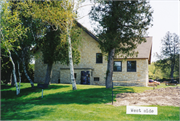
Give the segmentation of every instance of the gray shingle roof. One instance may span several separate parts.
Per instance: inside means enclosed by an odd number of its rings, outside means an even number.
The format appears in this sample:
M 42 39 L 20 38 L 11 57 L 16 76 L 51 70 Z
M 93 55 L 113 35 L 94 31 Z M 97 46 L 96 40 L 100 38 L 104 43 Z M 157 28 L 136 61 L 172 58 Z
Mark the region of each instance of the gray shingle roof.
M 151 58 L 152 44 L 152 37 L 150 36 L 146 36 L 148 37 L 144 37 L 146 38 L 146 42 L 139 44 L 135 50 L 136 53 L 138 50 L 138 56 L 136 57 L 137 56 L 131 57 L 126 57 L 129 59 L 148 59 L 149 65 L 151 62 Z M 93 38 L 97 41 L 98 41 L 98 38 L 93 34 L 86 28 L 78 22 L 77 21 L 77 25 L 82 28 L 83 28 L 84 31 Z M 118 57 L 116 58 L 122 59 L 124 58 L 120 58 Z
M 148 40 L 144 43 L 142 43 L 139 45 L 138 46 L 135 50 L 136 51 L 140 52 L 139 53 L 137 58 L 149 58 L 152 48 L 152 37 L 146 37 L 146 40 Z
M 149 37 L 144 37 L 146 38 L 146 42 L 144 42 L 138 45 L 136 49 L 135 48 L 135 52 L 138 52 L 137 58 L 135 54 L 133 57 L 127 57 L 127 59 L 148 59 L 150 65 L 151 61 L 151 57 L 152 45 L 152 37 L 148 36 Z M 119 59 L 123 59 L 119 56 L 118 58 L 118 56 L 115 58 Z

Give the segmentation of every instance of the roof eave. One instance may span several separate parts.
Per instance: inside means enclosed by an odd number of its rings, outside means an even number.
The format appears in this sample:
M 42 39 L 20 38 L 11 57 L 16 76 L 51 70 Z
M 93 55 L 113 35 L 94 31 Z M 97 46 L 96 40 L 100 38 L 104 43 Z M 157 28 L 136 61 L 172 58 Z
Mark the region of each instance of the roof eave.
M 149 55 L 149 59 L 148 60 L 149 64 L 151 64 L 151 60 L 152 52 L 152 46 L 151 44 L 150 54 Z
M 81 28 L 89 35 L 94 39 L 97 41 L 98 41 L 98 38 L 91 32 L 81 24 L 80 23 L 76 21 L 77 22 L 77 26 Z

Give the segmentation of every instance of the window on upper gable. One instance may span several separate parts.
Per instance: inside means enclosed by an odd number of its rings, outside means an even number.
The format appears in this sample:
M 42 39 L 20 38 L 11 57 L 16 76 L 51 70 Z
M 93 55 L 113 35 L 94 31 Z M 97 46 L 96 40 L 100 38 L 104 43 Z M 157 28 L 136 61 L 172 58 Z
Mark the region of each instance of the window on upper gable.
M 114 61 L 113 71 L 117 71 L 121 72 L 122 70 L 122 61 Z
M 127 61 L 127 72 L 136 72 L 136 61 Z
M 103 58 L 102 53 L 96 53 L 96 63 L 103 63 Z

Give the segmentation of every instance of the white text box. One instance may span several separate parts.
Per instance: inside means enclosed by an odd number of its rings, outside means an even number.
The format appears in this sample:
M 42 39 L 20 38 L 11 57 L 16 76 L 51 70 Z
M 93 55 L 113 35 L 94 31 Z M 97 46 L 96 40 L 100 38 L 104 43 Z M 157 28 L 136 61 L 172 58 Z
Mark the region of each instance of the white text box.
M 126 109 L 126 114 L 142 114 L 153 115 L 157 115 L 158 114 L 157 107 L 142 107 L 138 106 L 140 107 L 136 106 L 127 106 Z

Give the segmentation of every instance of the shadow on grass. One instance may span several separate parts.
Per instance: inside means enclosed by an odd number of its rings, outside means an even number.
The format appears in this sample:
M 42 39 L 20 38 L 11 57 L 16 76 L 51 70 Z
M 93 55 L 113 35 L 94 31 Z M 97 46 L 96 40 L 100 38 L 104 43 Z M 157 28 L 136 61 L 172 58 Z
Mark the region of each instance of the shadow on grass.
M 21 90 L 21 94 L 17 96 L 15 95 L 15 91 L 7 90 L 9 91 L 2 91 L 2 97 L 0 97 L 4 100 L 1 102 L 2 106 L 1 108 L 2 112 L 2 120 L 14 119 L 17 120 L 28 120 L 37 119 L 37 117 L 48 115 L 48 113 L 53 112 L 53 108 L 47 108 L 50 106 L 62 104 L 79 104 L 83 105 L 94 104 L 99 104 L 108 103 L 112 101 L 112 89 L 100 88 L 89 88 L 85 89 L 71 90 L 71 86 L 65 85 L 50 85 L 48 89 L 44 89 L 44 96 L 42 99 L 40 94 L 38 98 L 31 95 L 31 97 L 29 98 L 23 99 L 20 97 L 24 96 L 29 95 L 35 92 L 39 92 L 43 91 L 41 89 L 36 87 L 35 89 L 27 88 L 25 88 Z M 120 93 L 129 92 L 134 92 L 133 88 L 119 87 L 115 89 Z M 62 90 L 56 93 L 52 93 L 48 94 L 51 89 L 62 89 L 64 88 L 70 88 L 66 91 L 62 91 Z
M 1 84 L 1 90 L 5 89 L 9 89 L 13 87 L 12 86 L 7 84 Z
M 96 104 L 107 103 L 112 101 L 112 89 L 100 88 L 79 89 L 77 90 L 60 91 L 56 93 L 48 94 L 51 89 L 60 89 L 69 87 L 71 86 L 57 85 L 50 85 L 48 89 L 44 89 L 43 93 L 44 97 L 42 99 L 41 97 L 41 93 L 38 98 L 33 96 L 29 98 L 21 100 L 24 102 L 28 102 L 32 104 L 43 105 L 47 105 L 66 104 L 76 103 L 79 104 L 92 104 L 90 103 Z M 39 93 L 43 90 L 37 87 L 36 87 L 33 89 L 31 87 L 27 88 L 21 89 L 21 93 L 17 96 L 15 90 L 1 91 L 1 98 L 6 100 L 17 99 L 19 98 L 21 102 L 20 96 L 21 97 L 24 97 L 33 93 Z M 128 87 L 115 87 L 115 89 L 113 89 L 114 94 L 121 93 L 127 93 L 129 92 L 134 93 L 134 92 L 133 88 Z
M 31 120 L 36 119 L 40 117 L 42 117 L 48 115 L 48 113 L 50 113 L 54 110 L 47 107 L 41 107 L 35 108 L 34 106 L 30 105 L 27 104 L 23 106 L 22 104 L 17 103 L 14 105 L 10 105 L 13 107 L 9 108 L 6 107 L 6 109 L 2 110 L 1 120 Z M 33 110 L 28 110 L 32 108 L 33 108 Z
M 46 95 L 46 88 L 44 91 L 44 96 L 42 99 L 41 96 L 37 98 L 33 98 L 29 99 L 31 100 L 30 102 L 34 104 L 41 105 L 48 105 L 65 104 L 75 104 L 73 103 L 80 104 L 97 104 L 108 103 L 112 101 L 112 89 L 100 88 L 91 88 L 87 89 L 84 89 L 72 90 L 65 92 L 59 92 L 54 94 L 50 94 Z M 128 92 L 132 92 L 133 94 L 134 90 L 131 88 L 119 87 L 115 89 L 114 94 Z M 49 88 L 48 90 L 50 90 Z M 115 95 L 114 96 L 115 98 Z
M 32 93 L 42 92 L 41 91 L 43 90 L 41 89 L 36 86 L 35 85 L 34 89 L 30 88 L 32 87 L 24 88 L 20 90 L 22 92 L 18 95 L 16 95 L 16 90 L 6 90 L 4 91 L 3 89 L 7 89 L 14 88 L 14 87 L 6 85 L 2 85 L 4 86 L 0 89 L 2 89 L 1 93 L 1 98 L 4 99 L 13 99 L 18 98 L 24 96 L 26 96 Z M 44 90 L 58 89 L 69 87 L 70 86 L 56 85 L 50 85 L 48 89 L 46 89 Z

